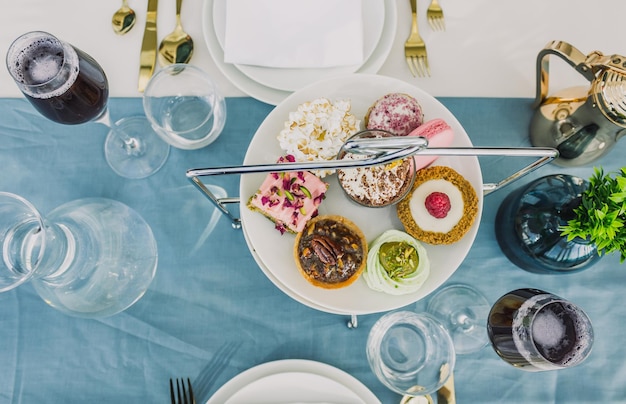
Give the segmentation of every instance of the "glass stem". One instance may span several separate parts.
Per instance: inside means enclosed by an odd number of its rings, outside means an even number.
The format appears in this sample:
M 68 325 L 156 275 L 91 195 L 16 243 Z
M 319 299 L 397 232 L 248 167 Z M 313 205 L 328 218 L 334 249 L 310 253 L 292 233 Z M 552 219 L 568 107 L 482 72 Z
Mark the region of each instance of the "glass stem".
M 93 122 L 101 124 L 109 128 L 110 132 L 122 141 L 122 146 L 126 151 L 130 155 L 138 155 L 142 154 L 141 143 L 135 138 L 130 136 L 125 132 L 121 130 L 118 130 L 117 126 L 111 119 L 110 114 L 108 106 L 97 119 Z

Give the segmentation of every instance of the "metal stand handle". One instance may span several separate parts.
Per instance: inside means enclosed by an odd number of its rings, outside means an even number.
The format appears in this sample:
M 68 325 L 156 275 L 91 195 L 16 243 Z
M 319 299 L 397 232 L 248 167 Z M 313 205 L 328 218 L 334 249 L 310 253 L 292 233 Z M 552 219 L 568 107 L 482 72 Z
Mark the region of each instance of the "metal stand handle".
M 217 175 L 296 171 L 309 170 L 365 167 L 383 164 L 417 154 L 432 156 L 498 156 L 521 157 L 537 157 L 538 159 L 511 175 L 498 182 L 483 184 L 483 194 L 487 195 L 505 186 L 540 167 L 558 156 L 558 150 L 551 148 L 525 147 L 520 148 L 478 147 L 427 147 L 426 139 L 418 137 L 400 139 L 395 138 L 363 139 L 348 141 L 344 147 L 347 151 L 360 154 L 378 152 L 372 157 L 359 160 L 335 160 L 315 162 L 266 164 L 231 166 L 211 168 L 189 169 L 186 174 L 187 178 L 225 215 L 230 219 L 233 228 L 241 228 L 241 220 L 230 212 L 227 205 L 240 202 L 240 197 L 232 197 L 218 198 L 205 186 L 200 177 Z

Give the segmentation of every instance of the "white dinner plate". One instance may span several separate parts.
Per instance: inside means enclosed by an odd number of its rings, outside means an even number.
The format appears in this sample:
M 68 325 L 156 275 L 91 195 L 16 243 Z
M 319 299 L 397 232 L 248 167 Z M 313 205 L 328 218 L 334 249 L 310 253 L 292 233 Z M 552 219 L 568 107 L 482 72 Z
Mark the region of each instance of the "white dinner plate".
M 259 66 L 240 64 L 234 64 L 240 71 L 258 83 L 268 87 L 286 91 L 295 91 L 319 80 L 334 75 L 348 74 L 356 71 L 363 65 L 340 66 L 324 68 L 271 68 Z M 371 57 L 379 42 L 383 32 L 385 9 L 384 1 L 376 0 L 363 0 L 362 4 L 363 26 L 364 30 L 363 34 L 364 50 L 363 48 L 364 63 Z M 227 0 L 214 0 L 213 17 L 213 23 L 216 36 L 223 50 L 225 42 Z
M 263 377 L 245 386 L 228 399 L 224 404 L 262 404 L 295 403 L 314 400 L 318 403 L 359 404 L 363 402 L 356 393 L 339 383 L 324 376 L 305 372 L 284 372 Z
M 289 290 L 288 296 L 300 296 L 303 304 L 313 303 L 312 307 L 317 309 L 321 306 L 334 313 L 367 314 L 392 310 L 412 303 L 423 298 L 440 286 L 454 273 L 466 256 L 476 236 L 482 211 L 482 176 L 476 156 L 453 157 L 445 156 L 438 159 L 435 164 L 450 166 L 462 174 L 474 187 L 479 198 L 478 214 L 472 227 L 463 239 L 451 245 L 425 245 L 431 262 L 431 274 L 423 286 L 416 292 L 399 296 L 394 296 L 371 290 L 362 278 L 345 288 L 331 290 L 315 287 L 304 279 L 296 267 L 292 251 L 295 238 L 293 234 L 280 234 L 271 222 L 262 215 L 243 206 L 240 210 L 247 243 L 255 258 L 263 263 L 261 268 L 280 290 Z M 290 112 L 295 110 L 301 103 L 323 97 L 333 100 L 348 99 L 352 102 L 352 111 L 361 121 L 369 106 L 377 99 L 390 92 L 400 92 L 412 95 L 422 104 L 426 119 L 442 118 L 451 126 L 455 134 L 453 146 L 472 147 L 471 142 L 468 135 L 453 115 L 438 101 L 418 88 L 400 80 L 376 75 L 353 74 L 347 76 L 328 79 L 314 84 L 296 92 L 279 105 L 268 115 L 255 134 L 250 144 L 243 164 L 273 163 L 283 153 L 276 138 Z M 319 208 L 320 214 L 336 214 L 343 215 L 357 224 L 370 242 L 386 230 L 403 228 L 396 215 L 396 207 L 378 208 L 369 208 L 357 205 L 346 198 L 337 181 L 335 174 L 324 179 L 330 185 L 325 199 Z M 240 184 L 240 197 L 243 205 L 262 183 L 265 174 L 243 174 Z
M 275 404 L 305 402 L 336 403 L 349 404 L 356 403 L 373 404 L 381 403 L 372 392 L 358 380 L 344 371 L 324 363 L 307 360 L 291 359 L 270 362 L 256 366 L 241 373 L 226 383 L 208 400 L 206 404 Z
M 213 14 L 214 0 L 205 0 L 202 13 L 203 34 L 212 58 L 220 70 L 239 90 L 256 99 L 275 106 L 289 96 L 293 92 L 272 88 L 259 83 L 244 74 L 235 65 L 224 63 L 224 52 L 218 40 L 213 25 Z M 383 31 L 377 45 L 369 59 L 356 71 L 360 73 L 376 73 L 384 63 L 391 49 L 395 37 L 397 22 L 397 1 L 383 1 L 385 6 Z

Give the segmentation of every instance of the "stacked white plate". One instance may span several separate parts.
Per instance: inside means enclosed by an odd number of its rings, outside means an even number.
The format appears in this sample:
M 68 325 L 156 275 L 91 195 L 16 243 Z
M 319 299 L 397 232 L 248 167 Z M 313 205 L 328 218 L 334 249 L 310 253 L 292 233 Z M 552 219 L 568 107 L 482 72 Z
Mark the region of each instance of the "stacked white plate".
M 450 245 L 425 245 L 431 264 L 431 275 L 417 292 L 396 296 L 371 290 L 363 279 L 359 279 L 348 287 L 330 290 L 313 286 L 300 273 L 296 266 L 293 251 L 295 238 L 293 234 L 280 234 L 269 220 L 259 213 L 250 210 L 244 205 L 263 181 L 266 174 L 258 173 L 242 175 L 240 183 L 241 217 L 246 242 L 258 265 L 275 285 L 292 298 L 314 309 L 337 314 L 368 314 L 396 309 L 413 303 L 427 296 L 447 280 L 458 268 L 471 248 L 477 233 L 481 217 L 483 200 L 481 170 L 476 156 L 442 156 L 433 164 L 449 166 L 460 173 L 473 185 L 479 199 L 478 214 L 471 229 L 460 241 Z M 290 112 L 295 111 L 300 104 L 322 97 L 332 100 L 350 100 L 353 114 L 362 120 L 367 110 L 378 98 L 393 92 L 406 93 L 416 98 L 422 104 L 426 121 L 437 118 L 444 119 L 453 129 L 455 136 L 452 147 L 473 147 L 470 138 L 455 117 L 437 100 L 418 88 L 398 79 L 371 74 L 350 74 L 319 81 L 290 95 L 269 114 L 254 135 L 244 159 L 244 164 L 274 163 L 284 153 L 280 148 L 277 138 Z M 369 243 L 389 228 L 403 229 L 394 206 L 382 208 L 368 208 L 356 204 L 347 199 L 334 174 L 323 179 L 330 187 L 319 209 L 320 214 L 330 214 L 343 215 L 360 227 Z
M 384 63 L 391 49 L 396 32 L 397 14 L 397 1 L 363 0 L 362 4 L 364 32 L 364 62 L 360 65 L 332 67 L 315 69 L 311 68 L 295 69 L 283 68 L 279 69 L 257 66 L 224 63 L 224 46 L 226 14 L 226 0 L 205 0 L 202 19 L 204 37 L 213 60 L 225 76 L 240 90 L 252 97 L 272 105 L 277 105 L 293 92 L 317 81 L 325 78 L 353 73 L 376 73 Z
M 368 388 L 355 378 L 344 371 L 323 363 L 307 360 L 300 360 L 292 359 L 265 363 L 244 371 L 225 384 L 208 400 L 207 404 L 265 404 L 296 403 L 378 404 L 380 402 Z

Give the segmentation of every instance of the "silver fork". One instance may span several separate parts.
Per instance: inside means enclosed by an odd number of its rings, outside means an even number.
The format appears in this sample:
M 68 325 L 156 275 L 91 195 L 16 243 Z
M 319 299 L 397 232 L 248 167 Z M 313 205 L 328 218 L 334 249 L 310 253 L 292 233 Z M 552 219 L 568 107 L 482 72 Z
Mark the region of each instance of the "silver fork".
M 407 64 L 413 76 L 418 76 L 422 77 L 426 76 L 430 76 L 430 71 L 427 58 L 426 46 L 418 31 L 417 19 L 416 2 L 418 0 L 409 0 L 412 8 L 412 20 L 411 33 L 404 46 L 405 50 L 405 55 Z
M 185 381 L 182 379 L 176 379 L 176 395 L 175 392 L 173 380 L 171 377 L 169 381 L 170 387 L 171 404 L 196 404 L 196 403 L 191 383 L 189 378 L 187 378 L 187 388 L 185 388 Z
M 223 371 L 242 343 L 230 341 L 230 342 L 223 344 L 216 352 L 209 363 L 201 370 L 194 382 L 197 388 L 197 395 L 200 400 L 208 400 L 210 391 L 218 377 Z
M 443 12 L 437 0 L 432 0 L 427 10 L 427 19 L 432 29 L 438 31 L 436 30 L 445 31 L 445 22 Z

